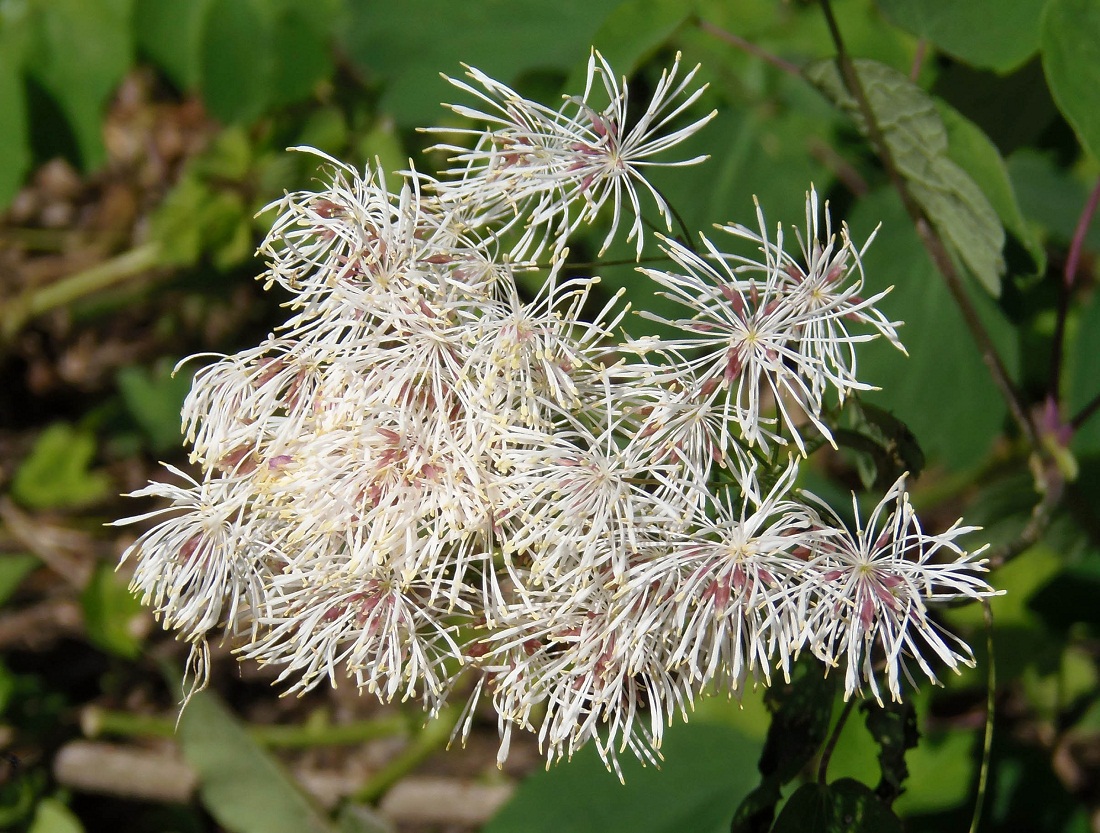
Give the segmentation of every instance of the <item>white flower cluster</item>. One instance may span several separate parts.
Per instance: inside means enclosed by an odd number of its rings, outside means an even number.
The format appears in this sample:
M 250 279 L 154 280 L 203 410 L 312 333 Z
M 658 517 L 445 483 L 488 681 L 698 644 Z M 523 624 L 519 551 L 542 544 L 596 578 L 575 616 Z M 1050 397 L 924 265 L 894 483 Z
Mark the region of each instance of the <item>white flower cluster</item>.
M 935 664 L 953 669 L 973 662 L 968 646 L 939 629 L 926 610 L 931 602 L 990 594 L 979 560 L 956 543 L 965 526 L 934 535 L 921 530 L 899 479 L 864 525 L 850 531 L 827 506 L 794 486 L 809 437 L 831 440 L 824 410 L 866 386 L 856 378 L 856 344 L 879 336 L 898 344 L 894 326 L 863 295 L 859 252 L 843 227 L 837 236 L 811 190 L 797 253 L 770 239 L 759 211 L 759 232 L 735 225 L 720 230 L 755 244 L 760 260 L 729 256 L 704 237 L 700 250 L 661 237 L 671 268 L 638 274 L 684 308 L 684 318 L 660 319 L 681 333 L 675 340 L 629 340 L 618 334 L 619 299 L 593 311 L 597 278 L 561 278 L 568 237 L 611 201 L 611 241 L 625 213 L 640 253 L 643 242 L 640 191 L 647 190 L 668 224 L 668 208 L 640 171 L 710 118 L 665 131 L 701 94 L 674 64 L 633 127 L 627 128 L 627 88 L 595 53 L 584 96 L 551 111 L 474 70 L 457 86 L 479 97 L 489 112 L 453 108 L 489 128 L 469 131 L 474 150 L 453 146 L 456 169 L 440 179 L 409 173 L 391 194 L 380 171 L 360 172 L 329 158 L 331 181 L 319 191 L 286 195 L 262 251 L 270 266 L 264 277 L 292 294 L 293 317 L 257 348 L 221 358 L 198 372 L 184 409 L 184 427 L 202 480 L 152 485 L 136 494 L 168 499 L 169 506 L 119 523 L 159 519 L 125 554 L 136 563 L 133 586 L 166 624 L 192 643 L 200 685 L 208 672 L 207 639 L 221 632 L 236 636 L 239 656 L 277 667 L 293 692 L 344 677 L 385 701 L 415 699 L 435 713 L 464 679 L 472 688 L 462 732 L 479 698 L 490 698 L 499 719 L 502 761 L 514 728 L 535 732 L 549 760 L 570 755 L 591 739 L 610 766 L 626 748 L 647 760 L 658 754 L 664 728 L 707 690 L 739 691 L 746 679 L 766 682 L 805 650 L 844 670 L 846 692 L 898 697 L 914 667 L 935 681 Z M 516 279 L 547 254 L 543 289 L 525 298 Z

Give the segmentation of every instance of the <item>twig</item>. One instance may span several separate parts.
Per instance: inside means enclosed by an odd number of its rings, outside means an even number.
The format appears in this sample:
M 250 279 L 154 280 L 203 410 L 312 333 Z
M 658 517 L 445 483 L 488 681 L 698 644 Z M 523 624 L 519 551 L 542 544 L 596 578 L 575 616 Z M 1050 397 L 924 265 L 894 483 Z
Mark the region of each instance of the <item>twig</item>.
M 1048 386 L 1051 398 L 1055 402 L 1060 402 L 1061 369 L 1064 356 L 1065 327 L 1072 293 L 1087 232 L 1100 202 L 1100 180 L 1098 180 L 1083 208 L 1076 227 L 1067 256 L 1060 291 Z
M 450 737 L 460 712 L 455 706 L 444 709 L 416 735 L 409 747 L 396 758 L 370 778 L 349 800 L 353 803 L 372 803 L 380 798 L 395 784 L 445 744 Z
M 0 318 L 0 341 L 9 342 L 28 321 L 45 312 L 60 307 L 127 280 L 158 265 L 162 250 L 158 243 L 150 242 L 76 274 L 42 287 L 34 288 L 13 299 L 5 302 Z
M 828 767 L 833 753 L 839 741 L 840 736 L 855 704 L 855 698 L 849 698 L 845 703 L 831 734 L 823 749 L 818 768 L 817 779 L 819 784 L 826 785 Z
M 1075 431 L 1081 427 L 1086 421 L 1100 409 L 1100 392 L 1095 397 L 1080 410 L 1070 421 L 1070 428 Z
M 784 59 L 741 37 L 705 20 L 700 20 L 698 25 L 701 30 L 716 37 L 745 52 L 761 59 L 782 71 L 795 77 L 801 78 L 802 72 L 800 67 Z
M 995 664 L 993 652 L 993 621 L 992 610 L 988 599 L 983 599 L 982 602 L 987 641 L 987 693 L 985 726 L 982 758 L 973 817 L 969 833 L 977 833 L 981 819 L 988 785 L 994 724 L 996 679 Z
M 324 746 L 353 745 L 380 738 L 405 734 L 409 728 L 409 720 L 404 715 L 335 725 L 323 720 L 308 720 L 300 725 L 245 725 L 249 734 L 258 744 L 270 748 L 310 748 Z M 81 714 L 81 727 L 85 737 L 94 738 L 104 736 L 173 738 L 176 734 L 176 719 L 103 709 L 92 706 L 84 709 Z
M 915 83 L 918 80 L 927 52 L 928 43 L 923 37 L 918 42 L 910 70 L 909 79 Z
M 833 148 L 817 137 L 811 137 L 808 141 L 808 149 L 811 155 L 829 169 L 833 174 L 854 196 L 859 197 L 865 196 L 869 190 L 868 184 L 858 170 Z
M 1057 468 L 1052 466 L 1053 474 L 1055 478 L 1052 482 L 1048 482 L 1042 498 L 1034 507 L 1027 523 L 1014 540 L 990 553 L 987 560 L 990 570 L 996 570 L 1037 543 L 1050 524 L 1054 511 L 1061 500 L 1064 487 L 1064 480 Z
M 995 347 L 966 292 L 959 274 L 943 241 L 931 225 L 898 169 L 842 37 L 829 0 L 821 0 L 821 6 L 837 52 L 837 62 L 846 86 L 854 98 L 866 124 L 869 137 L 923 244 L 943 278 L 973 337 L 996 385 L 1007 403 L 1014 420 L 1034 451 L 1044 453 L 1035 425 Z

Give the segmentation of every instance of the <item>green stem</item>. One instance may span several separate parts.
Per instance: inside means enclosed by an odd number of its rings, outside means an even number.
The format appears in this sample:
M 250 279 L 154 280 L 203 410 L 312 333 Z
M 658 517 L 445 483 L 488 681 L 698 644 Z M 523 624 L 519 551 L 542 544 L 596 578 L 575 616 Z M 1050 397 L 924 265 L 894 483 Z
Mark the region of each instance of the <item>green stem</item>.
M 309 719 L 302 725 L 249 725 L 245 728 L 257 743 L 268 748 L 309 748 L 321 746 L 353 745 L 379 738 L 403 734 L 409 730 L 409 718 L 403 715 L 338 725 L 329 724 L 326 716 L 320 715 Z M 89 707 L 83 710 L 81 717 L 82 730 L 87 737 L 111 736 L 173 738 L 176 733 L 176 720 L 168 718 Z
M 975 805 L 969 833 L 978 833 L 988 785 L 994 724 L 996 677 L 993 650 L 993 619 L 992 610 L 988 599 L 982 599 L 987 645 L 987 692 L 986 715 L 982 758 Z
M 827 785 L 827 774 L 832 755 L 838 743 L 843 730 L 855 704 L 855 698 L 849 698 L 845 703 L 843 709 L 823 750 L 819 763 L 817 778 L 819 784 Z
M 433 754 L 448 741 L 461 712 L 457 707 L 449 707 L 440 711 L 438 715 L 422 728 L 409 745 L 400 755 L 372 776 L 349 800 L 352 804 L 363 804 L 375 802 L 395 784 Z
M 8 302 L 0 316 L 0 339 L 9 342 L 31 319 L 48 311 L 74 302 L 127 280 L 158 265 L 161 255 L 161 246 L 155 242 L 150 242 L 80 272 L 47 285 L 30 289 Z

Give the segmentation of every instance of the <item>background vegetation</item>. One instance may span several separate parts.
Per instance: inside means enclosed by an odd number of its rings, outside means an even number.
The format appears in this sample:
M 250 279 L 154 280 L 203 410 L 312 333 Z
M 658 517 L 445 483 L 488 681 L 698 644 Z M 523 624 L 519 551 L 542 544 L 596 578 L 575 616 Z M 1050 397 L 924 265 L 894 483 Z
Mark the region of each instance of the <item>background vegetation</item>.
M 0 828 L 48 833 L 88 830 L 250 832 L 478 828 L 496 832 L 547 830 L 707 831 L 734 830 L 966 830 L 981 815 L 980 830 L 1100 830 L 1100 679 L 1097 672 L 1100 575 L 1100 300 L 1096 292 L 1100 223 L 1091 220 L 1100 191 L 1100 4 L 1093 0 L 836 0 L 831 8 L 849 60 L 837 67 L 838 36 L 816 0 L 504 0 L 373 2 L 339 0 L 0 0 L 0 569 Z M 850 488 L 870 493 L 890 470 L 925 462 L 913 494 L 929 528 L 964 517 L 983 526 L 995 564 L 991 627 L 977 606 L 944 614 L 976 646 L 978 668 L 898 707 L 844 707 L 815 665 L 801 666 L 793 684 L 731 704 L 718 695 L 668 738 L 662 770 L 629 769 L 624 788 L 589 754 L 542 773 L 536 749 L 519 748 L 505 773 L 494 770 L 495 720 L 485 714 L 468 749 L 439 753 L 450 727 L 363 700 L 344 688 L 281 700 L 266 670 L 237 665 L 225 645 L 215 667 L 213 692 L 198 696 L 176 726 L 177 685 L 185 652 L 129 595 L 117 558 L 134 533 L 102 525 L 140 510 L 117 497 L 152 478 L 158 459 L 183 465 L 178 412 L 196 362 L 171 375 L 182 356 L 251 345 L 281 319 L 280 298 L 256 285 L 253 248 L 272 218 L 256 211 L 315 176 L 314 162 L 284 150 L 305 143 L 357 164 L 378 156 L 389 170 L 438 167 L 415 128 L 453 118 L 438 106 L 452 91 L 437 75 L 470 63 L 547 102 L 576 89 L 593 43 L 643 91 L 677 50 L 711 86 L 702 104 L 720 112 L 691 148 L 712 158 L 697 169 L 665 171 L 659 185 L 692 228 L 752 219 L 757 194 L 770 222 L 801 223 L 805 192 L 813 182 L 860 239 L 882 226 L 864 261 L 871 289 L 894 285 L 885 312 L 904 321 L 908 359 L 872 344 L 861 356 L 861 376 L 882 386 L 850 427 L 859 448 L 821 457 L 805 484 L 843 506 Z M 632 296 L 631 267 L 608 265 L 600 273 L 640 308 L 655 299 Z

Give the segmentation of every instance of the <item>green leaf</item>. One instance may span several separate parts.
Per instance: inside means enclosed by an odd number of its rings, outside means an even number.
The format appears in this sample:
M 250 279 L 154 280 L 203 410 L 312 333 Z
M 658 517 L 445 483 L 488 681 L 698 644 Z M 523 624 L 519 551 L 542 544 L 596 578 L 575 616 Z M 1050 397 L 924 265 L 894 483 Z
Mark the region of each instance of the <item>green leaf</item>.
M 333 55 L 332 44 L 339 8 L 339 0 L 312 0 L 306 5 L 297 0 L 278 0 L 274 5 L 272 40 L 275 63 L 273 74 L 272 103 L 278 105 L 296 102 L 311 95 L 319 82 L 331 76 L 333 69 Z
M 30 454 L 16 470 L 12 484 L 12 495 L 23 505 L 36 509 L 74 507 L 94 502 L 107 494 L 112 483 L 106 474 L 89 471 L 89 466 L 95 454 L 96 446 L 94 435 L 63 423 L 54 423 L 40 434 Z
M 141 653 L 142 641 L 141 637 L 146 615 L 140 601 L 131 594 L 125 583 L 110 564 L 98 563 L 81 595 L 81 601 L 87 633 L 92 644 L 105 651 L 129 659 L 135 658 Z
M 668 728 L 662 748 L 664 759 L 660 769 L 642 767 L 632 756 L 622 761 L 625 786 L 606 770 L 591 743 L 570 761 L 530 776 L 493 820 L 483 828 L 483 833 L 560 833 L 572 830 L 597 830 L 609 833 L 655 833 L 669 831 L 691 831 L 695 833 L 723 833 L 728 829 L 732 806 L 751 788 L 753 777 L 747 762 L 756 757 L 760 745 L 731 727 L 697 721 Z
M 173 375 L 171 364 L 164 362 L 149 371 L 139 367 L 126 367 L 119 370 L 116 380 L 127 409 L 146 434 L 154 451 L 164 451 L 180 447 L 182 442 L 181 425 L 181 411 L 183 402 L 191 386 L 192 372 L 183 372 Z
M 553 4 L 537 0 L 481 0 L 475 3 L 456 3 L 451 0 L 406 0 L 400 3 L 351 3 L 348 8 L 348 24 L 343 33 L 344 47 L 350 59 L 365 72 L 383 82 L 385 91 L 381 106 L 402 125 L 423 126 L 437 122 L 441 116 L 440 100 L 453 99 L 458 92 L 439 79 L 439 72 L 460 76 L 463 61 L 507 83 L 526 71 L 566 71 L 588 55 L 592 40 L 602 21 L 619 6 L 623 0 L 559 0 Z
M 860 379 L 882 389 L 864 394 L 862 398 L 889 411 L 911 429 L 928 459 L 958 471 L 983 459 L 1002 426 L 1007 410 L 955 303 L 923 247 L 896 195 L 884 188 L 859 201 L 848 218 L 855 240 L 863 240 L 881 222 L 880 232 L 862 258 L 869 294 L 894 287 L 879 306 L 890 319 L 905 322 L 899 334 L 909 353 L 907 357 L 882 340 L 861 346 L 859 357 Z M 985 293 L 975 292 L 970 295 L 1011 373 L 1016 368 L 1018 351 L 1014 330 Z
M 242 726 L 212 692 L 203 691 L 194 694 L 187 703 L 179 722 L 179 738 L 184 757 L 199 775 L 201 801 L 218 823 L 232 833 L 332 833 L 333 830 L 274 759 L 257 746 Z
M 0 29 L 0 148 L 5 149 L 0 155 L 0 211 L 7 206 L 22 184 L 24 176 L 30 163 L 30 152 L 27 139 L 27 117 L 21 69 L 9 44 L 6 30 Z
M 845 409 L 844 427 L 834 433 L 834 437 L 841 447 L 849 448 L 857 453 L 857 465 L 864 487 L 883 492 L 905 472 L 916 478 L 924 470 L 925 458 L 917 439 L 907 425 L 889 412 L 861 399 L 851 399 Z
M 1100 296 L 1093 292 L 1088 304 L 1079 313 L 1072 331 L 1072 341 L 1069 349 L 1071 378 L 1068 387 L 1071 416 L 1077 414 L 1100 394 Z M 1071 448 L 1078 455 L 1100 454 L 1100 411 L 1097 411 L 1075 431 Z
M 926 733 L 919 744 L 905 757 L 910 775 L 907 788 L 894 805 L 894 810 L 902 816 L 950 809 L 972 800 L 971 786 L 974 782 L 976 733 L 972 730 L 942 729 L 937 732 Z
M 782 786 L 798 775 L 819 750 L 828 733 L 836 685 L 836 676 L 825 676 L 823 667 L 815 660 L 803 660 L 794 666 L 791 683 L 776 683 L 765 693 L 765 701 L 772 713 L 766 741 L 759 762 L 762 779 L 760 785 L 749 794 L 736 811 L 731 828 L 732 833 L 747 833 L 767 829 L 774 817 Z
M 137 48 L 161 68 L 173 83 L 182 90 L 193 90 L 199 82 L 200 54 L 200 39 L 204 18 L 211 0 L 135 0 L 134 17 L 134 29 Z
M 0 554 L 0 607 L 4 604 L 14 593 L 24 578 L 40 564 L 39 559 L 33 555 L 26 553 Z
M 621 77 L 631 75 L 646 58 L 666 43 L 671 36 L 695 11 L 695 3 L 682 0 L 625 0 L 607 16 L 592 38 L 591 45 L 599 51 Z M 587 63 L 586 59 L 576 64 L 566 84 L 566 90 L 583 90 Z
M 889 701 L 882 705 L 868 699 L 860 705 L 865 714 L 867 728 L 879 747 L 880 781 L 875 790 L 875 795 L 889 807 L 902 793 L 904 784 L 910 773 L 906 764 L 906 752 L 918 745 L 920 734 L 917 728 L 916 713 L 911 699 L 904 702 Z
M 1049 0 L 1043 15 L 1041 30 L 1041 46 L 1043 65 L 1051 91 L 1060 110 L 1075 130 L 1083 146 L 1095 159 L 1100 160 L 1100 5 L 1093 0 Z
M 28 52 L 28 71 L 53 97 L 68 121 L 76 139 L 82 165 L 86 171 L 98 167 L 106 158 L 102 134 L 102 115 L 108 99 L 132 64 L 131 17 L 132 0 L 40 0 L 34 4 L 35 47 Z
M 827 786 L 815 783 L 803 785 L 789 798 L 772 829 L 772 833 L 902 833 L 901 821 L 882 803 L 866 785 L 851 779 L 841 779 Z
M 1030 258 L 1026 273 L 1040 276 L 1046 271 L 1046 254 L 1021 212 L 1007 167 L 996 147 L 982 130 L 949 105 L 937 99 L 937 109 L 944 123 L 948 138 L 948 156 L 971 176 L 991 203 L 1005 229 Z
M 205 102 L 213 115 L 225 123 L 248 123 L 262 114 L 272 99 L 275 71 L 273 12 L 270 4 L 256 0 L 211 0 L 200 33 L 200 60 L 199 83 Z
M 1007 72 L 1025 62 L 1039 47 L 1038 23 L 1046 0 L 916 0 L 876 0 L 876 4 L 890 21 L 918 37 L 926 39 L 943 51 L 973 66 Z
M 1008 161 L 1008 170 L 1025 217 L 1044 239 L 1052 239 L 1067 247 L 1072 238 L 1082 211 L 1089 197 L 1091 184 L 1087 184 L 1072 172 L 1058 165 L 1053 155 L 1029 149 L 1023 149 L 1012 154 Z M 1100 251 L 1100 223 L 1092 223 L 1086 235 L 1085 244 L 1091 251 Z
M 857 60 L 855 66 L 868 100 L 899 173 L 906 179 L 910 191 L 952 252 L 993 296 L 998 296 L 1005 265 L 1002 253 L 1005 238 L 1004 229 L 995 210 L 980 187 L 949 155 L 947 131 L 932 98 L 894 69 L 873 61 Z M 810 64 L 805 70 L 805 76 L 839 107 L 850 115 L 866 136 L 868 132 L 855 98 L 849 92 L 834 60 L 823 60 Z
M 65 804 L 55 798 L 45 798 L 38 805 L 33 822 L 28 833 L 83 833 L 84 828 L 80 821 Z

